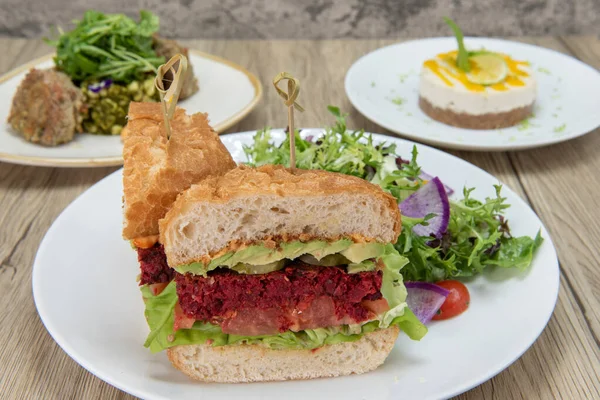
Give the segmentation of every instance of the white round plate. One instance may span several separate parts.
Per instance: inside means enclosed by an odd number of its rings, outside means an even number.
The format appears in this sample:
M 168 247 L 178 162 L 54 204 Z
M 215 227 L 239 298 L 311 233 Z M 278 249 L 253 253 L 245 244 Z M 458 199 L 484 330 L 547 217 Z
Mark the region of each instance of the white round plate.
M 285 399 L 294 400 L 344 398 L 349 399 L 429 399 L 446 398 L 465 391 L 491 378 L 512 363 L 528 349 L 545 327 L 553 311 L 558 294 L 559 274 L 556 252 L 548 233 L 537 216 L 522 199 L 505 186 L 503 192 L 512 206 L 507 212 L 514 235 L 533 235 L 540 229 L 545 240 L 535 257 L 532 267 L 525 271 L 492 269 L 467 283 L 471 296 L 471 304 L 467 312 L 455 319 L 431 323 L 429 332 L 421 342 L 412 341 L 402 334 L 384 365 L 371 373 L 339 378 L 259 384 L 203 384 L 192 381 L 171 366 L 165 354 L 152 354 L 143 346 L 148 330 L 143 314 L 144 306 L 136 281 L 139 269 L 135 253 L 121 236 L 122 220 L 121 198 L 122 194 L 121 171 L 117 171 L 92 187 L 66 208 L 50 228 L 41 244 L 33 266 L 33 294 L 40 317 L 55 341 L 79 364 L 103 380 L 133 395 L 147 399 L 195 400 L 200 399 Z M 477 187 L 474 194 L 480 198 L 493 195 L 497 179 L 480 169 L 460 159 L 424 145 L 418 145 L 420 163 L 428 173 L 440 176 L 445 183 L 458 190 L 465 185 Z M 236 160 L 245 161 L 242 145 L 252 143 L 252 132 L 222 136 L 223 141 Z M 396 143 L 400 154 L 409 155 L 414 143 L 375 134 L 376 141 L 384 140 Z M 273 131 L 278 142 L 284 138 L 283 131 Z M 320 134 L 315 130 L 304 130 L 303 135 Z
M 55 147 L 46 147 L 25 141 L 7 122 L 13 96 L 27 72 L 32 68 L 49 68 L 53 66 L 52 55 L 47 55 L 20 67 L 0 77 L 0 156 L 0 161 L 29 165 L 64 167 L 90 167 L 122 165 L 122 144 L 119 136 L 78 134 L 72 142 Z M 190 59 L 201 89 L 197 93 L 178 103 L 190 113 L 203 112 L 208 113 L 211 124 L 217 132 L 222 132 L 244 118 L 258 103 L 262 95 L 262 86 L 257 77 L 242 67 L 224 59 L 194 50 L 190 50 Z
M 537 147 L 565 141 L 585 134 L 600 126 L 600 73 L 591 67 L 571 57 L 555 51 L 531 45 L 496 39 L 476 38 L 465 38 L 467 49 L 485 49 L 505 53 L 516 59 L 530 61 L 539 86 L 533 116 L 515 127 L 493 130 L 473 130 L 454 127 L 435 121 L 422 112 L 418 105 L 419 91 L 419 75 L 424 61 L 440 53 L 456 49 L 456 40 L 452 38 L 433 38 L 399 43 L 376 50 L 362 57 L 351 66 L 345 78 L 345 87 L 347 95 L 356 109 L 373 122 L 389 130 L 418 141 L 448 148 L 484 151 L 516 150 Z

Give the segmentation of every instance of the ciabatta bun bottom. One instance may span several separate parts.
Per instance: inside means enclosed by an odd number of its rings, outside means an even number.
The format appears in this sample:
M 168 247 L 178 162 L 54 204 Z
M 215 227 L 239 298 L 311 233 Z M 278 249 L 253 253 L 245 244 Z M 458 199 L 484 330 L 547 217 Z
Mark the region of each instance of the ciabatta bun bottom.
M 168 356 L 173 365 L 191 378 L 205 382 L 234 383 L 307 379 L 365 373 L 381 366 L 393 347 L 399 332 L 396 326 L 366 334 L 359 341 L 341 343 L 325 346 L 315 350 L 274 350 L 256 345 L 239 345 L 214 347 L 207 345 L 190 345 L 178 346 L 168 349 Z

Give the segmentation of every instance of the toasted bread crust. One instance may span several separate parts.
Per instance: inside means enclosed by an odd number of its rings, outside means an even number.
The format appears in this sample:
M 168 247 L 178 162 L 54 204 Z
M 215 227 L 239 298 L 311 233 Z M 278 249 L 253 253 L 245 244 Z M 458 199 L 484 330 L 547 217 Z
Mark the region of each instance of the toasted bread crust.
M 210 176 L 222 174 L 236 166 L 230 154 L 220 140 L 217 133 L 210 127 L 206 114 L 199 113 L 188 116 L 183 109 L 177 109 L 171 123 L 171 138 L 167 142 L 163 119 L 161 103 L 140 103 L 132 102 L 129 107 L 128 122 L 122 133 L 124 166 L 123 176 L 124 198 L 124 218 L 123 237 L 129 240 L 158 234 L 158 220 L 164 216 L 180 192 L 188 188 L 194 183 Z
M 390 210 L 394 210 L 394 227 L 395 237 L 399 235 L 401 228 L 401 215 L 395 198 L 384 191 L 378 186 L 356 177 L 348 175 L 320 170 L 306 170 L 296 169 L 292 171 L 280 165 L 266 165 L 256 168 L 241 165 L 221 176 L 215 176 L 194 185 L 180 196 L 170 210 L 160 222 L 161 230 L 161 242 L 165 243 L 164 230 L 171 220 L 185 211 L 188 206 L 197 202 L 224 203 L 236 198 L 255 195 L 300 196 L 323 196 L 343 193 L 366 194 L 382 199 L 389 204 Z
M 395 326 L 366 334 L 359 341 L 338 343 L 313 350 L 273 350 L 257 345 L 237 345 L 213 347 L 209 345 L 193 345 L 179 346 L 168 349 L 167 354 L 173 366 L 192 378 L 204 382 L 233 383 L 308 379 L 339 376 L 364 373 L 375 369 L 382 364 L 391 351 L 400 330 Z

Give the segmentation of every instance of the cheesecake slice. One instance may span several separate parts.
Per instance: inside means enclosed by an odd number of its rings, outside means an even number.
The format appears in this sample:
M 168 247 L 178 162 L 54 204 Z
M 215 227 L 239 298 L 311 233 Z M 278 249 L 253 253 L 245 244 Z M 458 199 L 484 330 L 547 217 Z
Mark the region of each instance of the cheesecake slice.
M 457 127 L 473 129 L 493 129 L 509 127 L 517 124 L 531 115 L 536 97 L 536 82 L 529 62 L 514 60 L 508 55 L 484 50 L 467 52 L 463 47 L 461 34 L 456 36 L 459 41 L 459 50 L 439 54 L 423 63 L 420 79 L 419 98 L 419 106 L 429 117 L 443 123 Z

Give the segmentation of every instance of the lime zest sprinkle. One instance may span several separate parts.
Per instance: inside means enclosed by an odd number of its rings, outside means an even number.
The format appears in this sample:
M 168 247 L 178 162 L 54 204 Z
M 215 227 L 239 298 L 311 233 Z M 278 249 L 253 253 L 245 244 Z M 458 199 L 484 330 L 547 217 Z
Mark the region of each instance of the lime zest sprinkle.
M 397 105 L 402 105 L 405 101 L 405 99 L 401 97 L 397 97 L 390 100 L 391 102 Z
M 376 85 L 374 81 L 371 82 L 371 87 L 375 87 Z
M 543 73 L 549 75 L 551 75 L 551 71 L 546 68 L 542 67 L 538 67 L 537 70 L 538 72 Z
M 554 128 L 553 131 L 556 133 L 564 132 L 566 128 L 566 124 L 564 122 L 563 124 Z
M 526 119 L 520 122 L 517 128 L 520 131 L 524 131 L 531 128 L 538 126 L 536 125 L 531 123 L 530 118 L 526 118 Z

